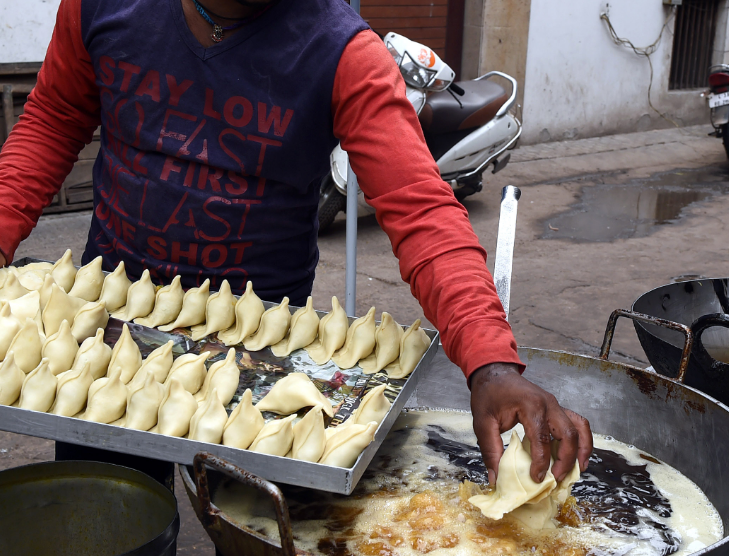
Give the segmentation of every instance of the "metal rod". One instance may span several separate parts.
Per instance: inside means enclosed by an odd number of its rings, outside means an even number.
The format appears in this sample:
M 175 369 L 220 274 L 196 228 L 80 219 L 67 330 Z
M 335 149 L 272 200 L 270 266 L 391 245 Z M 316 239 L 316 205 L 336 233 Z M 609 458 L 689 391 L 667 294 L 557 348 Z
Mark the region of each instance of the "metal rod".
M 512 265 L 515 237 L 518 202 L 521 195 L 520 189 L 510 185 L 502 188 L 502 197 L 498 231 L 496 252 L 494 261 L 494 282 L 508 321 L 509 314 Z
M 348 316 L 354 317 L 356 312 L 356 269 L 357 263 L 356 259 L 357 253 L 357 208 L 358 186 L 357 179 L 348 160 L 347 167 L 347 190 L 346 213 L 346 262 L 345 285 L 345 310 Z M 358 14 L 360 13 L 360 0 L 350 0 L 350 5 L 354 11 Z
M 358 185 L 356 176 L 348 162 L 347 173 L 346 228 L 346 257 L 345 296 L 345 310 L 348 316 L 354 317 L 356 310 L 356 284 L 357 254 L 357 207 Z

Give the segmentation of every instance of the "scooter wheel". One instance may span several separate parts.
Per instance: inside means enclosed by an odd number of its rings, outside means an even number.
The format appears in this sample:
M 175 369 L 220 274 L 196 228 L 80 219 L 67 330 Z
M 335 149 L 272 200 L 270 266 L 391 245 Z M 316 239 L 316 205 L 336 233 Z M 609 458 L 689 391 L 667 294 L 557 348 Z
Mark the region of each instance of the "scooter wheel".
M 320 193 L 318 213 L 319 225 L 319 234 L 330 227 L 339 212 L 345 209 L 346 205 L 346 196 L 342 195 L 337 189 L 332 177 L 329 174 L 322 182 Z
M 722 136 L 723 145 L 728 158 L 729 158 L 729 122 L 728 124 L 724 124 L 722 131 L 723 131 Z

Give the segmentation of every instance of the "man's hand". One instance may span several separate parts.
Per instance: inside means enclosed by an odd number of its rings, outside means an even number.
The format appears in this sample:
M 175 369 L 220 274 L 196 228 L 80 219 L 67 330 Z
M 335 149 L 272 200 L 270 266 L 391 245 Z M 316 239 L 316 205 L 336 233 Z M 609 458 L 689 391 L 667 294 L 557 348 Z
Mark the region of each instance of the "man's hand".
M 485 464 L 489 472 L 489 482 L 494 485 L 499 462 L 503 452 L 501 434 L 521 422 L 531 443 L 532 464 L 530 474 L 533 480 L 542 482 L 550 465 L 550 441 L 552 437 L 560 441 L 557 458 L 551 470 L 558 481 L 562 480 L 572 468 L 577 458 L 582 472 L 586 469 L 592 449 L 592 435 L 588 421 L 579 415 L 560 406 L 555 397 L 521 376 L 516 365 L 496 363 L 480 368 L 471 375 L 471 405 L 475 431 Z

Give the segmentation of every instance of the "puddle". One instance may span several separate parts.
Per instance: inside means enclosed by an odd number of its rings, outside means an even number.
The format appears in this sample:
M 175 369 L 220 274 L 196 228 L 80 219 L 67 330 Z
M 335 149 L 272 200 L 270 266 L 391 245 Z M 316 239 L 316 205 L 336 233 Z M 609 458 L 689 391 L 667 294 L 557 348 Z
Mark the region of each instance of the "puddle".
M 695 170 L 678 170 L 656 174 L 650 177 L 619 184 L 601 184 L 583 187 L 580 200 L 566 211 L 544 220 L 543 239 L 570 239 L 580 242 L 607 242 L 619 239 L 648 236 L 662 225 L 669 225 L 681 219 L 686 208 L 695 203 L 707 200 L 715 196 L 729 193 L 729 167 L 722 165 Z

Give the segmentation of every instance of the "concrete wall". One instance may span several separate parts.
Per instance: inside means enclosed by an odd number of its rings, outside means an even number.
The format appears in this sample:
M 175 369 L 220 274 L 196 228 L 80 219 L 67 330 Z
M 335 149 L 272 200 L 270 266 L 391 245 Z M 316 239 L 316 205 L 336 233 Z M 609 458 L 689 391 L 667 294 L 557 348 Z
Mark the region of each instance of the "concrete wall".
M 51 38 L 56 15 L 61 0 L 0 0 L 0 63 L 33 62 L 40 62 L 44 59 L 46 50 Z
M 649 108 L 647 95 L 650 78 L 649 61 L 614 43 L 600 14 L 607 12 L 619 36 L 630 40 L 638 47 L 647 46 L 656 40 L 667 17 L 672 15 L 672 8 L 663 5 L 661 0 L 562 0 L 558 1 L 533 0 L 531 6 L 525 86 L 523 140 L 524 144 L 653 129 L 672 125 Z M 654 69 L 652 96 L 654 106 L 682 126 L 708 122 L 708 108 L 704 99 L 699 96 L 700 90 L 686 91 L 668 91 L 674 20 L 671 16 L 658 49 L 651 57 Z M 726 37 L 726 17 L 720 18 L 717 36 Z M 718 41 L 719 50 L 724 49 L 725 41 Z
M 480 49 L 478 56 L 478 71 L 474 76 L 495 70 L 504 72 L 514 77 L 520 85 L 518 103 L 522 104 L 524 91 L 523 85 L 525 81 L 530 20 L 530 10 L 533 0 L 481 0 L 483 7 L 480 14 L 474 13 L 474 21 L 479 22 L 481 34 Z M 469 20 L 467 16 L 464 32 L 464 38 L 469 30 Z M 464 47 L 464 58 L 467 52 Z M 480 18 L 476 19 L 479 14 Z

